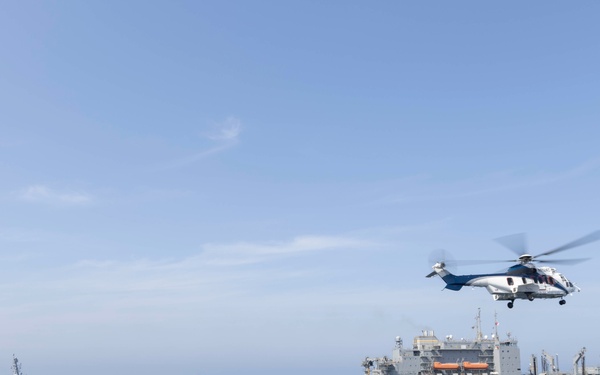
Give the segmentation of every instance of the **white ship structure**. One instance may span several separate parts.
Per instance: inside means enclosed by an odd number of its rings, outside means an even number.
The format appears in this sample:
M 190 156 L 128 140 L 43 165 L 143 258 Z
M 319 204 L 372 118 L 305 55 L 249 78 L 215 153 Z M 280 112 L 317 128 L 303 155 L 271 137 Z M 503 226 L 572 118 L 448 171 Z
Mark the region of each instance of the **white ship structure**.
M 396 337 L 396 344 L 391 357 L 366 357 L 362 364 L 366 375 L 521 375 L 520 352 L 516 340 L 509 335 L 506 339 L 499 339 L 497 331 L 489 338 L 481 333 L 481 327 L 480 312 L 476 317 L 477 323 L 476 327 L 477 331 L 476 338 L 472 340 L 463 339 L 457 340 L 450 335 L 441 340 L 437 338 L 432 330 L 424 330 L 420 336 L 416 336 L 411 347 L 405 348 L 401 337 Z

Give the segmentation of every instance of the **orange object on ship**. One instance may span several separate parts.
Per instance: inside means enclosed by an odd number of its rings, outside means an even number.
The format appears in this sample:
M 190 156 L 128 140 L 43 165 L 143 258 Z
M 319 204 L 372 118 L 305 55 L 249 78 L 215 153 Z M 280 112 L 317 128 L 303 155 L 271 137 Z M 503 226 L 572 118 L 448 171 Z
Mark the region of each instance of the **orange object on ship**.
M 434 369 L 447 370 L 454 370 L 459 369 L 459 364 L 455 363 L 446 363 L 434 362 Z
M 481 369 L 479 370 L 487 369 L 489 365 L 486 363 L 476 363 L 466 362 L 467 361 L 463 362 L 463 367 L 466 369 Z

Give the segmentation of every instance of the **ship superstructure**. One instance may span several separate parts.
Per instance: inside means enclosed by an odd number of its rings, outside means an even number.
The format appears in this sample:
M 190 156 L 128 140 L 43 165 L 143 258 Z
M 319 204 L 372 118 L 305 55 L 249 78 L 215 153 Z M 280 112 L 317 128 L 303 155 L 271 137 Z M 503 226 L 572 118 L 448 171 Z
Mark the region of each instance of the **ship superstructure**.
M 450 335 L 441 340 L 436 337 L 433 330 L 426 330 L 414 338 L 412 346 L 406 349 L 400 336 L 396 337 L 396 344 L 392 352 L 392 357 L 367 357 L 362 364 L 365 369 L 365 374 L 371 375 L 521 375 L 520 352 L 516 339 L 509 337 L 503 340 L 499 339 L 497 332 L 490 338 L 481 334 L 480 315 L 478 312 L 477 318 L 477 334 L 475 340 L 455 339 Z

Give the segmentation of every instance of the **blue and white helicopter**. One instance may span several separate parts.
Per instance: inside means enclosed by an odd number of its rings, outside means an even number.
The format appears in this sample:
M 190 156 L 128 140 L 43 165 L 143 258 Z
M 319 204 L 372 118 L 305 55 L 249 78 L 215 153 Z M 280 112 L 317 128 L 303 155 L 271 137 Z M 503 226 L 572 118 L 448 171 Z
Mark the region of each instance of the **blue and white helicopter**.
M 432 272 L 425 277 L 439 275 L 446 284 L 445 289 L 456 291 L 460 290 L 463 286 L 485 287 L 495 300 L 503 300 L 508 301 L 508 307 L 513 308 L 515 299 L 526 299 L 530 301 L 538 299 L 560 298 L 559 304 L 563 306 L 566 302 L 563 298 L 581 289 L 554 268 L 548 267 L 537 267 L 535 263 L 574 264 L 590 259 L 561 259 L 555 260 L 537 259 L 553 254 L 600 240 L 600 230 L 564 245 L 537 255 L 530 255 L 527 251 L 525 234 L 517 234 L 496 239 L 500 243 L 517 254 L 518 258 L 513 260 L 471 261 L 464 261 L 474 264 L 504 262 L 517 262 L 505 272 L 488 274 L 454 275 L 446 268 L 450 261 L 444 259 L 435 261 Z

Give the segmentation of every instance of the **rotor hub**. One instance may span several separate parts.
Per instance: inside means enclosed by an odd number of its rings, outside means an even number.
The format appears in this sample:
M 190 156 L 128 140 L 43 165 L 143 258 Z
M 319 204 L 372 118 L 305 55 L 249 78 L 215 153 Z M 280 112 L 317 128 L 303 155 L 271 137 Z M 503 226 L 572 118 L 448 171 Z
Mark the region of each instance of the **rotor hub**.
M 522 264 L 530 263 L 533 259 L 533 256 L 529 254 L 521 254 L 523 255 L 519 256 L 518 261 Z

